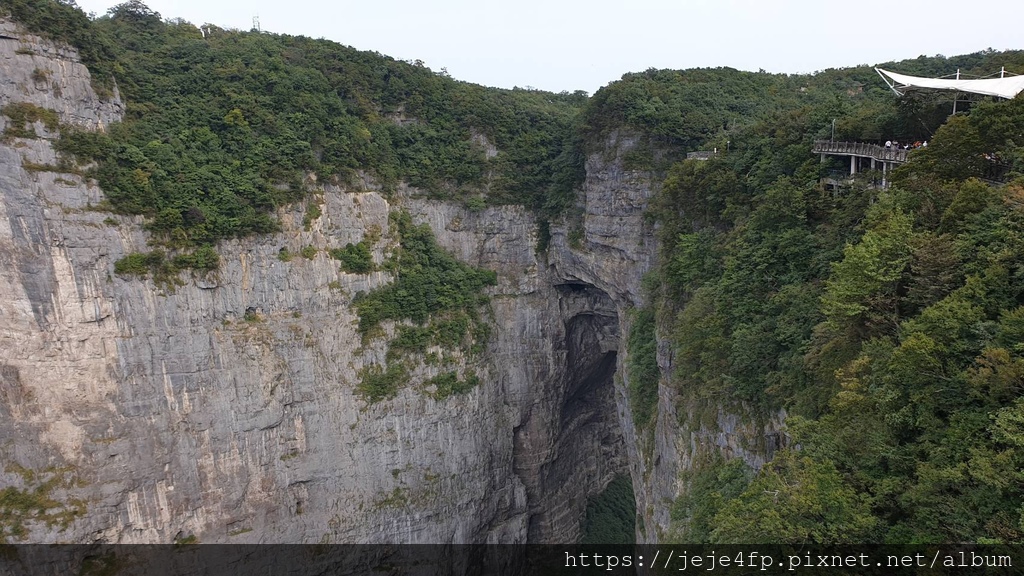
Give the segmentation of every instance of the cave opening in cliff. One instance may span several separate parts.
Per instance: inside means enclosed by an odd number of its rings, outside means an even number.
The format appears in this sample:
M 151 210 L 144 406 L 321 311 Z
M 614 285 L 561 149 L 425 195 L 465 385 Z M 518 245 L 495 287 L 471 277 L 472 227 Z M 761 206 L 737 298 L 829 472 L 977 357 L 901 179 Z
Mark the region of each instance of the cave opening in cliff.
M 593 503 L 614 481 L 628 486 L 628 494 L 632 491 L 614 384 L 619 358 L 620 329 L 617 308 L 607 293 L 593 285 L 579 282 L 557 285 L 562 329 L 556 333 L 565 339 L 557 343 L 562 367 L 554 374 L 559 380 L 544 405 L 536 408 L 527 425 L 517 431 L 517 470 L 526 485 L 531 504 L 528 539 L 532 543 L 566 543 L 579 541 L 584 535 L 588 505 Z M 537 434 L 541 427 L 536 425 L 540 419 L 548 419 L 551 436 L 544 438 Z M 633 517 L 623 529 L 633 532 Z

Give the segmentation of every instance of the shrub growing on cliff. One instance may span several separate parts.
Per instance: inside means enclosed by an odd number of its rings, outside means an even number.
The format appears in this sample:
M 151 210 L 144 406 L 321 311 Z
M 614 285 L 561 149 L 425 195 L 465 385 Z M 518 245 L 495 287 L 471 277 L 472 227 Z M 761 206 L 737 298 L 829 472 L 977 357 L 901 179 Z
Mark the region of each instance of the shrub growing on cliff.
M 407 385 L 409 378 L 408 371 L 402 363 L 393 363 L 383 368 L 378 365 L 371 365 L 364 368 L 358 374 L 360 380 L 356 389 L 369 403 L 373 403 L 392 398 L 397 395 L 398 391 Z
M 90 68 L 93 78 L 93 85 L 101 95 L 109 95 L 113 84 L 113 74 L 116 56 L 113 46 L 106 36 L 99 32 L 84 12 L 77 7 L 74 2 L 51 0 L 0 0 L 0 13 L 5 13 L 33 33 L 49 39 L 65 42 L 77 49 L 82 61 Z
M 456 371 L 448 371 L 440 374 L 424 382 L 424 387 L 429 388 L 434 387 L 433 397 L 439 400 L 447 398 L 453 395 L 466 393 L 471 390 L 479 384 L 479 378 L 474 371 L 468 371 L 463 379 L 459 377 Z
M 212 246 L 203 246 L 190 253 L 177 256 L 174 259 L 174 264 L 180 268 L 186 268 L 203 271 L 215 270 L 219 267 L 220 257 Z
M 215 270 L 219 265 L 220 258 L 216 251 L 210 246 L 202 246 L 190 253 L 181 254 L 169 259 L 163 250 L 155 250 L 145 253 L 133 252 L 115 262 L 114 269 L 116 274 L 124 276 L 135 276 L 144 277 L 151 274 L 158 283 L 173 284 L 177 282 L 177 276 L 183 269 L 191 269 L 201 271 L 208 271 Z
M 627 340 L 629 385 L 629 398 L 634 423 L 639 430 L 645 428 L 653 418 L 658 400 L 658 387 L 660 372 L 657 363 L 657 347 L 654 311 L 650 308 L 645 308 L 635 312 L 633 324 Z
M 478 318 L 476 309 L 489 301 L 483 291 L 485 287 L 495 285 L 497 281 L 496 272 L 473 268 L 460 262 L 438 246 L 429 225 L 413 225 L 411 218 L 406 212 L 392 213 L 392 220 L 400 238 L 401 246 L 388 264 L 395 276 L 394 282 L 371 292 L 354 302 L 360 317 L 359 331 L 365 334 L 384 320 L 408 320 L 421 325 L 427 322 L 431 315 L 461 309 L 473 319 Z
M 114 270 L 116 274 L 123 275 L 129 275 L 144 276 L 165 264 L 165 254 L 161 251 L 152 251 L 147 253 L 142 253 L 136 252 L 128 254 L 115 262 Z
M 87 510 L 85 502 L 77 499 L 58 500 L 55 492 L 72 484 L 76 479 L 69 477 L 66 469 L 49 469 L 40 473 L 17 466 L 8 464 L 4 472 L 20 474 L 26 486 L 21 489 L 9 485 L 0 491 L 0 545 L 24 540 L 33 524 L 42 524 L 50 528 L 56 528 L 62 532 L 67 529 L 76 518 L 85 514 Z
M 333 249 L 329 252 L 333 258 L 341 261 L 341 266 L 344 271 L 355 274 L 366 274 L 372 271 L 374 267 L 373 259 L 367 242 L 364 240 L 355 244 L 349 243 L 342 249 Z
M 359 390 L 371 402 L 391 397 L 394 386 L 407 380 L 399 368 L 403 356 L 424 354 L 430 344 L 447 349 L 462 349 L 468 358 L 480 353 L 490 332 L 477 310 L 488 303 L 485 287 L 496 284 L 497 276 L 493 271 L 477 269 L 460 262 L 437 245 L 432 231 L 428 225 L 414 225 L 408 212 L 392 212 L 392 222 L 401 244 L 386 266 L 396 278 L 393 282 L 354 299 L 353 304 L 360 317 L 359 330 L 367 339 L 382 321 L 411 321 L 415 326 L 399 325 L 397 335 L 388 344 L 387 369 L 369 368 L 361 372 Z M 468 373 L 462 380 L 447 372 L 424 384 L 435 387 L 435 397 L 440 399 L 467 390 L 480 382 L 474 373 Z
M 43 108 L 27 102 L 19 102 L 9 104 L 0 109 L 0 113 L 10 119 L 4 131 L 4 137 L 35 138 L 35 131 L 31 125 L 36 122 L 42 122 L 48 131 L 57 131 L 59 124 L 59 117 L 56 111 L 47 108 Z

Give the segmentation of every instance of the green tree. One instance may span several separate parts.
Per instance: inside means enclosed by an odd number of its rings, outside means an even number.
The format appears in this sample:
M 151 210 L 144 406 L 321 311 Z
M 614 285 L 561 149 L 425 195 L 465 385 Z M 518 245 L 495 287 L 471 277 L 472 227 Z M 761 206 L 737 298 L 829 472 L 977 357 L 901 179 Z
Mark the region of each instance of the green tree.
M 833 544 L 862 542 L 871 538 L 877 524 L 866 501 L 846 484 L 830 461 L 818 462 L 792 451 L 783 451 L 776 454 L 772 462 L 766 464 L 746 489 L 736 498 L 726 503 L 715 516 L 712 538 L 715 542 L 756 544 L 773 543 L 798 544 Z
M 864 234 L 860 242 L 845 246 L 842 260 L 833 265 L 831 275 L 826 284 L 826 292 L 822 299 L 822 309 L 829 323 L 836 327 L 853 323 L 866 334 L 880 330 L 891 333 L 896 329 L 898 322 L 898 285 L 910 260 L 911 252 L 910 240 L 912 229 L 912 219 L 897 209 L 881 216 L 881 220 Z

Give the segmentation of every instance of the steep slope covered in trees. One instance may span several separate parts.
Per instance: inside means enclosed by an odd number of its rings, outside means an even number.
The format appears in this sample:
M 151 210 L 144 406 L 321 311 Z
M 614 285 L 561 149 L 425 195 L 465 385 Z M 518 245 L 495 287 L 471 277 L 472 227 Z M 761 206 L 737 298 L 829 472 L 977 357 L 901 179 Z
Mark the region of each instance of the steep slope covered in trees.
M 665 382 L 681 397 L 681 415 L 728 405 L 757 419 L 784 409 L 788 415 L 784 448 L 759 473 L 708 450 L 684 475 L 669 538 L 723 542 L 849 542 L 1020 541 L 1024 536 L 1024 486 L 1020 481 L 1021 336 L 1015 327 L 1024 308 L 1024 247 L 1021 243 L 1024 101 L 983 102 L 939 125 L 922 111 L 924 99 L 897 101 L 876 91 L 829 90 L 863 75 L 857 69 L 779 80 L 790 92 L 774 99 L 770 92 L 744 113 L 760 117 L 752 126 L 708 126 L 708 143 L 730 138 L 729 151 L 710 160 L 671 164 L 651 213 L 661 224 L 662 264 L 649 283 L 659 331 L 673 349 L 674 369 Z M 657 147 L 688 149 L 699 134 L 681 132 L 672 124 L 694 101 L 684 73 L 659 71 L 625 78 L 594 97 L 587 118 L 618 118 L 618 123 L 643 131 Z M 929 147 L 913 152 L 888 191 L 872 185 L 871 174 L 833 192 L 820 187 L 817 180 L 832 167 L 809 153 L 813 139 L 829 136 L 831 117 L 837 116 L 837 137 L 862 138 L 883 125 L 886 137 L 908 140 L 928 128 Z M 684 95 L 664 118 L 639 114 L 638 110 L 656 110 L 673 93 Z M 984 54 L 972 59 L 983 68 L 1021 54 Z M 717 101 L 720 111 L 733 107 L 727 90 Z M 1004 184 L 982 181 L 996 167 Z

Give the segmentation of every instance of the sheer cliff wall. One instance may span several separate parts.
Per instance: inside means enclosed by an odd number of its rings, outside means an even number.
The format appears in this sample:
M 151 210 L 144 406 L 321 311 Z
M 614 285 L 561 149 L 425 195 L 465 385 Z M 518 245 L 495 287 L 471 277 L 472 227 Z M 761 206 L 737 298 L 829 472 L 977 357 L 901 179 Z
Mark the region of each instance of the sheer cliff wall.
M 12 542 L 169 542 L 194 537 L 202 542 L 488 542 L 571 541 L 578 537 L 585 501 L 627 468 L 612 382 L 619 342 L 615 304 L 537 258 L 534 216 L 515 206 L 472 212 L 447 204 L 415 199 L 411 189 L 387 198 L 376 190 L 323 188 L 321 216 L 305 228 L 302 205 L 281 211 L 282 233 L 220 244 L 221 266 L 205 275 L 180 274 L 178 286 L 114 275 L 113 263 L 130 252 L 148 250 L 140 220 L 95 210 L 104 196 L 94 183 L 60 167 L 51 143 L 59 135 L 36 122 L 34 138 L 8 137 L 0 144 L 0 350 L 0 455 L 2 484 L 28 494 L 41 489 L 50 501 L 46 516 L 26 515 Z M 493 328 L 478 388 L 440 401 L 410 387 L 393 399 L 369 405 L 355 393 L 356 373 L 365 363 L 381 361 L 384 350 L 361 343 L 351 297 L 389 282 L 388 273 L 346 274 L 325 252 L 380 230 L 373 257 L 380 263 L 393 240 L 387 213 L 398 206 L 432 226 L 444 247 L 465 261 L 500 272 L 489 315 Z M 2 24 L 0 105 L 25 101 L 58 112 L 61 122 L 99 130 L 120 117 L 122 103 L 97 99 L 74 52 Z M 309 244 L 321 249 L 314 258 L 280 259 L 281 247 L 296 255 Z M 47 83 L 32 80 L 38 69 L 46 70 Z
M 654 264 L 658 249 L 644 210 L 657 185 L 649 174 L 623 169 L 623 156 L 638 143 L 628 132 L 612 133 L 602 150 L 587 157 L 585 186 L 570 224 L 555 226 L 547 253 L 538 255 L 535 216 L 520 207 L 492 207 L 477 211 L 422 198 L 408 188 L 386 196 L 369 183 L 357 188 L 320 187 L 321 216 L 304 226 L 304 204 L 280 210 L 281 233 L 219 244 L 220 269 L 208 274 L 180 273 L 178 285 L 118 276 L 113 263 L 129 253 L 149 250 L 141 219 L 96 210 L 105 197 L 95 183 L 61 167 L 51 144 L 59 134 L 36 122 L 34 137 L 0 139 L 0 485 L 47 498 L 46 514 L 26 513 L 0 532 L 10 541 L 151 543 L 190 540 L 239 543 L 356 542 L 451 543 L 474 542 L 575 542 L 587 502 L 618 475 L 629 474 L 636 490 L 639 540 L 656 543 L 669 525 L 668 506 L 681 489 L 679 473 L 705 445 L 758 464 L 761 429 L 723 412 L 717 427 L 681 432 L 677 395 L 663 378 L 653 429 L 635 431 L 629 404 L 626 342 L 633 308 L 644 304 L 641 280 Z M 406 209 L 417 223 L 428 223 L 444 248 L 469 264 L 498 271 L 498 285 L 490 290 L 491 337 L 479 371 L 480 386 L 439 401 L 410 385 L 391 400 L 369 404 L 354 392 L 360 367 L 383 361 L 385 349 L 360 338 L 352 298 L 392 280 L 387 272 L 346 274 L 326 251 L 380 232 L 372 253 L 379 264 L 395 241 L 387 214 Z M 74 51 L 30 35 L 0 20 L 0 106 L 23 101 L 57 112 L 62 122 L 100 131 L 121 117 L 122 102 L 97 98 Z M 671 346 L 662 341 L 658 359 L 663 375 L 671 375 Z M 297 256 L 306 245 L 319 249 L 312 259 Z M 280 259 L 282 247 L 296 257 Z

